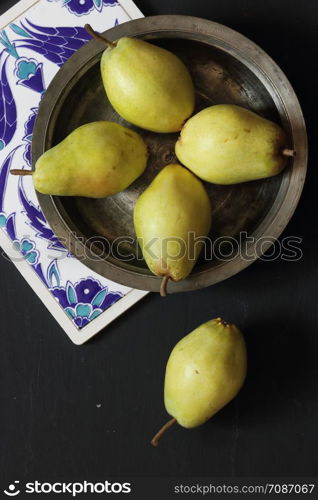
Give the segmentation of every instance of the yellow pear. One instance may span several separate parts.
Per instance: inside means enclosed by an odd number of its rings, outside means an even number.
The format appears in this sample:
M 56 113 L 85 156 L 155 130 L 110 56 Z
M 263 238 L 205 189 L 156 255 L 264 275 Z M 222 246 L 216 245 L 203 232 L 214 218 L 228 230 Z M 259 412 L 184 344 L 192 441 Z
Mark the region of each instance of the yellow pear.
M 34 188 L 41 193 L 46 194 L 64 196 L 78 196 L 100 198 L 112 195 L 126 189 L 145 169 L 147 162 L 147 147 L 139 134 L 121 125 L 112 122 L 100 121 L 86 124 L 76 129 L 67 136 L 62 142 L 48 150 L 37 160 L 33 174 Z M 33 172 L 21 170 L 12 170 L 12 174 L 25 175 Z
M 115 42 L 109 42 L 93 31 L 91 27 L 86 25 L 86 29 L 94 36 L 109 45 L 101 57 L 101 75 L 108 99 L 119 115 L 131 123 L 147 130 L 166 133 L 180 131 L 185 121 L 192 113 L 194 109 L 194 87 L 189 71 L 180 59 L 172 53 L 151 43 L 135 38 L 124 37 Z
M 174 163 L 164 167 L 138 199 L 134 209 L 134 224 L 137 237 L 145 259 L 148 266 L 153 273 L 164 278 L 160 294 L 165 295 L 165 287 L 168 279 L 178 281 L 187 277 L 195 264 L 203 245 L 203 241 L 198 239 L 206 236 L 209 232 L 211 224 L 211 207 L 209 198 L 201 181 L 185 168 Z
M 173 349 L 167 362 L 164 387 L 164 399 L 166 410 L 173 418 L 167 422 L 151 442 L 155 447 L 163 433 L 176 422 L 186 428 L 192 428 L 203 424 L 235 397 L 244 383 L 247 367 L 247 360 L 245 342 L 241 332 L 234 324 L 229 324 L 220 318 L 216 318 L 203 324 L 179 341 Z
M 234 184 L 273 176 L 281 172 L 286 164 L 288 156 L 294 156 L 294 151 L 287 148 L 287 139 L 284 130 L 277 124 L 260 116 L 255 113 L 237 105 L 221 104 L 206 108 L 189 119 L 183 128 L 175 147 L 177 158 L 194 173 L 203 180 L 217 184 Z

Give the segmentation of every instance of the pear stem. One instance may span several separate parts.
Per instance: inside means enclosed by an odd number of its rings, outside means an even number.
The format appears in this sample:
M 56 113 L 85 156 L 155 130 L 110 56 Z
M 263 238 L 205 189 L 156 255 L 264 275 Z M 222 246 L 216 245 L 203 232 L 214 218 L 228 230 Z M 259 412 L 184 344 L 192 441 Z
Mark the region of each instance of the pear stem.
M 282 154 L 285 156 L 291 157 L 295 157 L 296 155 L 296 151 L 292 149 L 286 148 L 284 150 L 283 148 Z
M 170 278 L 170 276 L 169 275 L 165 275 L 162 280 L 160 287 L 160 295 L 163 297 L 167 296 L 167 285 Z
M 11 171 L 10 169 L 10 174 L 18 176 L 28 176 L 33 175 L 33 171 L 31 170 L 16 169 L 12 169 Z
M 167 422 L 161 428 L 156 434 L 151 441 L 151 444 L 155 447 L 157 447 L 159 443 L 159 441 L 165 432 L 176 423 L 176 419 L 174 417 Z
M 94 38 L 102 42 L 108 46 L 109 47 L 114 48 L 118 45 L 116 44 L 118 43 L 110 41 L 106 39 L 94 30 L 93 29 L 90 25 L 91 24 L 85 24 L 84 27 L 87 32 Z

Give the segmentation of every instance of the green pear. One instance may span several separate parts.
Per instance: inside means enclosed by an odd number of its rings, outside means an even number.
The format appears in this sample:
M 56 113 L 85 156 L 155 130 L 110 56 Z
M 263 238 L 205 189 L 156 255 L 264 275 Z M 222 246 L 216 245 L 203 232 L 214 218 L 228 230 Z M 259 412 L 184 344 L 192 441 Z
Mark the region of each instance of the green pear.
M 245 342 L 241 332 L 234 324 L 225 323 L 220 317 L 204 323 L 179 341 L 172 351 L 167 363 L 164 387 L 164 401 L 167 412 L 173 417 L 159 432 L 152 441 L 152 445 L 157 445 L 159 439 L 166 430 L 176 422 L 186 428 L 194 428 L 206 422 L 237 395 L 245 380 L 247 367 L 247 359 Z
M 182 130 L 175 147 L 177 158 L 194 173 L 203 180 L 217 184 L 234 184 L 273 176 L 281 172 L 286 164 L 288 156 L 293 156 L 294 152 L 287 148 L 287 140 L 285 132 L 279 125 L 262 117 L 242 107 L 228 104 L 221 104 L 206 108 L 188 120 Z
M 194 87 L 189 71 L 180 59 L 171 52 L 145 41 L 135 38 L 124 37 L 115 42 L 109 42 L 98 35 L 88 26 L 85 27 L 89 32 L 109 45 L 102 55 L 101 62 L 101 75 L 108 99 L 119 115 L 133 124 L 150 131 L 167 133 L 180 131 L 185 121 L 192 113 L 194 109 Z
M 161 294 L 165 296 L 165 289 L 168 279 L 175 281 L 182 280 L 188 276 L 195 264 L 203 245 L 202 237 L 206 236 L 209 232 L 211 224 L 211 207 L 209 198 L 201 181 L 185 168 L 175 163 L 164 167 L 138 199 L 134 209 L 134 222 L 135 230 L 143 255 L 150 270 L 156 275 L 164 277 Z
M 112 195 L 125 189 L 145 170 L 148 155 L 146 146 L 139 134 L 118 124 L 111 122 L 101 121 L 86 124 L 76 129 L 67 136 L 62 142 L 48 150 L 37 160 L 33 174 L 34 188 L 41 193 L 46 194 L 64 196 L 80 196 L 96 198 L 100 198 Z M 18 171 L 12 173 L 25 175 L 26 171 Z

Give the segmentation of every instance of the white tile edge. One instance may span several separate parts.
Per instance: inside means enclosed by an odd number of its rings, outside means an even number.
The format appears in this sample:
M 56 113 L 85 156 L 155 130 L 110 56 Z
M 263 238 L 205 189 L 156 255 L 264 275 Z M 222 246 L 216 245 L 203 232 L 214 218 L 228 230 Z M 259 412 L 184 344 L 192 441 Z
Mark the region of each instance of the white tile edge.
M 123 298 L 119 300 L 108 309 L 86 326 L 80 330 L 77 330 L 77 335 L 76 337 L 77 341 L 72 340 L 75 344 L 80 345 L 84 343 L 121 315 L 133 305 L 147 295 L 150 292 L 142 290 L 133 289 L 126 294 Z
M 142 12 L 140 10 L 132 0 L 118 0 L 118 2 L 123 9 L 131 19 L 143 18 L 144 16 Z
M 16 18 L 21 16 L 24 12 L 28 10 L 33 6 L 37 4 L 40 0 L 20 0 L 14 5 L 4 13 L 0 16 L 0 23 L 1 29 L 2 29 L 15 20 Z
M 67 316 L 64 311 L 33 269 L 24 259 L 17 261 L 11 260 L 16 256 L 10 238 L 0 228 L 0 245 L 15 266 L 56 320 L 74 344 L 81 345 L 86 342 L 142 298 L 150 292 L 141 290 L 133 289 L 108 309 L 90 323 L 81 329 L 78 329 Z M 0 16 L 0 28 L 2 29 L 19 17 L 26 11 L 38 3 L 41 0 L 21 0 Z M 132 0 L 119 0 L 119 4 L 131 19 L 144 17 L 142 13 Z

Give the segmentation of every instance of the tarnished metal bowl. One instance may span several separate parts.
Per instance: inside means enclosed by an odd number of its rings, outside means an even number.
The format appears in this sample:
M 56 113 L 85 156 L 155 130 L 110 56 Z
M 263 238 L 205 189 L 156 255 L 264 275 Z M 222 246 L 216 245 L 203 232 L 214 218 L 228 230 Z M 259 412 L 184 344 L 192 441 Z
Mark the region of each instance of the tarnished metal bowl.
M 123 36 L 139 37 L 166 48 L 178 55 L 186 64 L 194 79 L 196 90 L 196 111 L 211 104 L 228 103 L 242 105 L 281 124 L 289 136 L 289 146 L 297 151 L 296 157 L 289 160 L 289 165 L 282 174 L 269 179 L 230 186 L 221 186 L 205 183 L 213 205 L 213 222 L 210 236 L 213 243 L 221 237 L 241 242 L 241 250 L 233 253 L 222 250 L 223 259 L 202 256 L 189 277 L 182 282 L 169 284 L 169 291 L 173 292 L 197 289 L 219 282 L 242 270 L 267 249 L 271 240 L 277 238 L 285 227 L 293 213 L 300 197 L 306 173 L 307 147 L 305 124 L 297 98 L 290 84 L 280 69 L 263 50 L 242 35 L 220 24 L 197 18 L 182 16 L 155 16 L 128 22 L 105 32 L 107 39 L 115 40 Z M 130 287 L 153 291 L 159 291 L 161 279 L 153 275 L 136 253 L 135 245 L 126 242 L 110 255 L 103 251 L 105 240 L 111 244 L 119 238 L 135 238 L 132 217 L 134 202 L 162 167 L 175 160 L 173 148 L 179 134 L 157 134 L 138 129 L 150 148 L 149 164 L 144 174 L 125 191 L 117 195 L 99 200 L 75 197 L 57 197 L 38 194 L 39 203 L 50 225 L 69 250 L 85 264 L 101 275 Z M 32 144 L 33 164 L 43 152 L 57 143 L 78 126 L 96 120 L 111 120 L 134 128 L 119 117 L 108 101 L 101 80 L 99 63 L 104 46 L 95 40 L 89 42 L 71 57 L 56 75 L 43 98 L 35 125 Z M 257 244 L 263 236 L 262 245 Z

